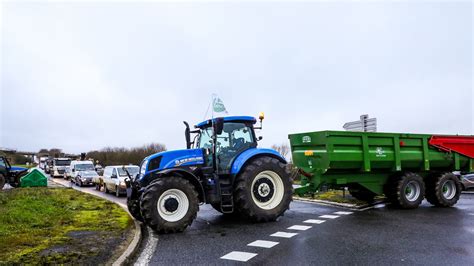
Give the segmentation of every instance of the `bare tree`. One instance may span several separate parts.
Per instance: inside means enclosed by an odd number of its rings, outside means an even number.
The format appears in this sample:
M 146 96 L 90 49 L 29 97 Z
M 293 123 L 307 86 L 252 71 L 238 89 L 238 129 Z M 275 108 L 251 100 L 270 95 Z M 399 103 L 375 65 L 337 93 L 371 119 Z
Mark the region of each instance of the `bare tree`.
M 288 144 L 286 143 L 283 143 L 279 144 L 274 144 L 270 147 L 280 153 L 283 157 L 287 158 L 288 153 L 289 155 L 290 149 L 290 148 Z

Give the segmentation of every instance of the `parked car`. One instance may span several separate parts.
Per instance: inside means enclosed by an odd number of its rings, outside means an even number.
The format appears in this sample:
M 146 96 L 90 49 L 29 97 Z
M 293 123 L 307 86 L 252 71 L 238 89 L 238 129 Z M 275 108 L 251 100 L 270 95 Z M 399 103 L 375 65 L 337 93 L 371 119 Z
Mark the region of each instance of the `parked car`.
M 107 194 L 113 192 L 118 197 L 123 194 L 126 194 L 126 189 L 125 180 L 128 176 L 126 172 L 122 167 L 125 167 L 129 173 L 132 178 L 137 175 L 139 171 L 139 167 L 135 165 L 129 165 L 123 166 L 121 165 L 119 166 L 109 166 L 105 167 L 104 171 L 103 180 L 104 190 Z
M 94 164 L 90 161 L 72 161 L 70 167 L 70 174 L 71 182 L 75 183 L 75 184 L 80 186 L 89 185 L 93 185 L 92 180 L 93 178 L 98 176 L 98 175 L 95 171 Z
M 51 177 L 59 177 L 64 176 L 67 167 L 68 168 L 70 166 L 71 162 L 72 161 L 68 158 L 56 158 L 52 160 L 52 166 L 50 169 L 50 173 Z
M 462 175 L 461 182 L 463 190 L 465 190 L 474 189 L 474 173 L 470 173 L 472 174 L 467 174 L 463 176 Z

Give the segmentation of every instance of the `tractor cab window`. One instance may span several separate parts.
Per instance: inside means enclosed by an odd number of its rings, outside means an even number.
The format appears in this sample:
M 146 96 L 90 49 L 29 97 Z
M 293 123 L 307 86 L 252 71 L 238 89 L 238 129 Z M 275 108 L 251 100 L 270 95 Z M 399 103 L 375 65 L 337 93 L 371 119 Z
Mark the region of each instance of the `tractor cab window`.
M 212 145 L 212 139 L 213 131 L 212 127 L 208 127 L 208 128 L 203 129 L 200 134 L 199 142 L 198 147 L 202 149 L 211 149 Z
M 217 158 L 218 162 L 219 170 L 226 172 L 230 170 L 233 160 L 237 155 L 246 150 L 252 147 L 255 147 L 255 143 L 252 129 L 244 123 L 233 123 L 229 122 L 224 124 L 223 130 L 221 134 L 217 136 Z
M 6 167 L 6 164 L 3 158 L 0 157 L 0 167 Z

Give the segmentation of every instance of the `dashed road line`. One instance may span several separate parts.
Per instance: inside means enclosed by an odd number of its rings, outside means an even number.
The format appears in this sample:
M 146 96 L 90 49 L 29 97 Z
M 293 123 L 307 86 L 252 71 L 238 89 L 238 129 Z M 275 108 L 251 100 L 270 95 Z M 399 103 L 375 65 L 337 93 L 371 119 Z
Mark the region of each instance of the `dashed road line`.
M 279 242 L 269 241 L 261 240 L 257 240 L 251 243 L 247 244 L 247 246 L 259 247 L 266 248 L 271 248 L 279 244 Z
M 339 215 L 348 215 L 353 214 L 353 212 L 347 211 L 336 211 L 338 212 L 334 212 L 334 214 Z
M 287 229 L 294 230 L 304 231 L 309 229 L 313 226 L 298 225 L 294 225 L 292 226 L 287 228 Z
M 303 223 L 317 224 L 321 224 L 325 222 L 325 220 L 314 219 L 310 219 L 302 222 L 305 222 Z
M 257 253 L 253 253 L 236 251 L 233 251 L 221 257 L 221 259 L 224 259 L 238 261 L 245 262 L 258 255 Z
M 319 218 L 330 219 L 335 219 L 341 216 L 335 215 L 322 215 L 318 217 L 321 217 Z
M 277 237 L 288 238 L 290 238 L 298 234 L 299 233 L 294 233 L 282 232 L 278 231 L 280 232 L 277 232 L 269 236 Z

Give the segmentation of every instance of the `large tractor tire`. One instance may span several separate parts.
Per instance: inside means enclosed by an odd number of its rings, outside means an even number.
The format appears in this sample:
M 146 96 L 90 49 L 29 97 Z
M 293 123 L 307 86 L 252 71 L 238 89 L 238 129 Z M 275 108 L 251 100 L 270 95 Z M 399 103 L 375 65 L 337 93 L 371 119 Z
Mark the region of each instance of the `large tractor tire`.
M 10 186 L 11 186 L 15 188 L 19 187 L 21 183 L 21 178 L 27 174 L 28 172 L 26 171 L 24 171 L 20 173 L 13 178 L 15 179 L 10 182 Z
M 461 183 L 455 175 L 451 173 L 445 173 L 445 174 L 433 176 L 428 176 L 426 179 L 426 197 L 427 201 L 436 206 L 441 207 L 450 207 L 456 204 L 460 197 L 462 189 Z
M 172 176 L 159 179 L 146 187 L 141 199 L 140 206 L 141 213 L 146 224 L 158 233 L 170 233 L 181 232 L 192 223 L 196 217 L 199 206 L 198 195 L 193 185 L 187 179 Z
M 349 193 L 350 193 L 352 197 L 356 198 L 358 200 L 369 202 L 373 202 L 376 195 L 376 194 L 363 187 L 359 185 L 355 185 L 350 187 L 349 188 Z
M 140 211 L 140 201 L 138 200 L 127 200 L 127 206 L 128 210 L 132 216 L 133 217 L 137 220 L 141 222 L 145 222 L 144 221 L 143 217 Z
M 2 190 L 6 182 L 6 180 L 3 174 L 0 174 L 0 190 Z
M 406 172 L 401 174 L 395 175 L 391 177 L 385 186 L 385 194 L 389 201 L 393 206 L 398 207 L 405 209 L 413 209 L 418 207 L 421 203 L 424 197 L 425 191 L 425 185 L 422 177 L 414 173 Z
M 287 166 L 276 159 L 269 157 L 261 157 L 255 159 L 245 166 L 241 173 L 237 177 L 235 182 L 234 197 L 235 206 L 240 214 L 247 219 L 258 222 L 274 221 L 287 210 L 292 199 L 292 187 L 291 174 Z

